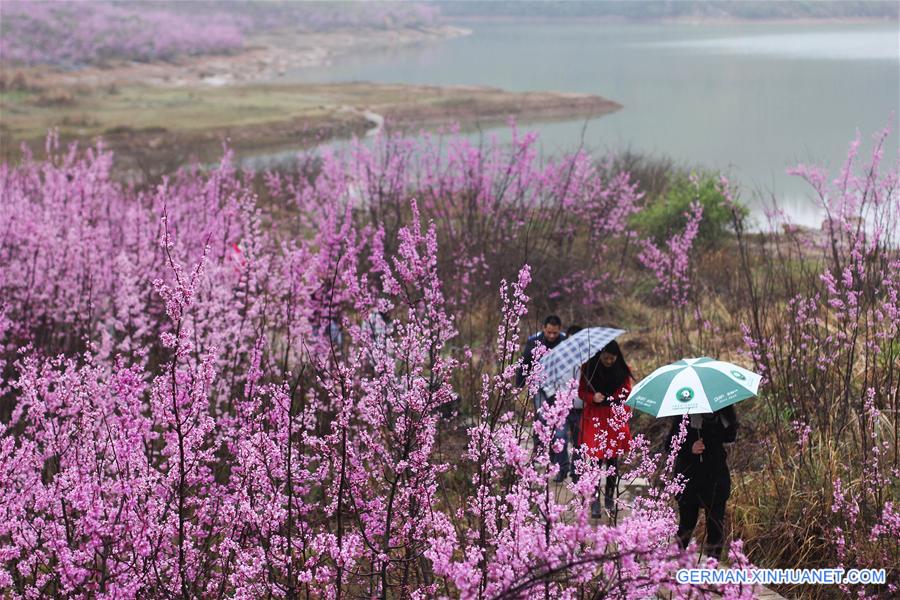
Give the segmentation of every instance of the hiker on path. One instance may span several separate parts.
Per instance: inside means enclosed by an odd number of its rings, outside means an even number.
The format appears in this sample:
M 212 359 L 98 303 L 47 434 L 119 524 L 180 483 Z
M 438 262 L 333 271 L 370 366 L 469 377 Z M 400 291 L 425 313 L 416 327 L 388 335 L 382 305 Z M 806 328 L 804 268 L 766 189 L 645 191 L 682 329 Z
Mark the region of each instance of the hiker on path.
M 545 347 L 548 351 L 554 348 L 566 338 L 565 334 L 561 332 L 562 321 L 557 315 L 548 315 L 543 322 L 542 331 L 529 337 L 524 348 L 522 362 L 516 373 L 516 386 L 520 388 L 525 386 L 527 378 L 533 367 L 535 349 L 539 346 Z M 550 451 L 551 462 L 558 467 L 556 480 L 560 482 L 564 480 L 569 468 L 568 452 L 554 452 L 551 446 Z M 543 423 L 542 408 L 546 405 L 552 405 L 555 397 L 547 395 L 543 390 L 539 389 L 532 399 L 535 411 L 535 418 Z M 535 448 L 539 444 L 535 433 L 534 440 Z M 555 438 L 559 436 L 560 432 L 555 432 Z
M 706 511 L 706 540 L 703 552 L 709 557 L 719 559 L 723 549 L 726 505 L 731 489 L 730 474 L 727 463 L 727 453 L 724 444 L 735 442 L 738 424 L 734 406 L 727 406 L 713 413 L 691 415 L 686 438 L 678 449 L 674 466 L 675 473 L 682 474 L 687 478 L 686 486 L 678 498 L 679 516 L 678 539 L 683 549 L 688 546 L 698 519 L 701 507 Z M 672 439 L 678 435 L 681 417 L 672 418 L 672 425 L 667 441 L 667 449 L 671 448 Z
M 631 407 L 623 406 L 624 412 L 617 415 L 613 407 L 623 405 L 629 394 L 634 382 L 633 374 L 626 362 L 617 342 L 611 341 L 582 367 L 578 393 L 584 404 L 582 415 L 579 445 L 583 445 L 588 457 L 603 461 L 604 465 L 613 469 L 606 479 L 604 491 L 604 508 L 610 512 L 614 512 L 618 477 L 616 470 L 618 457 L 630 447 L 631 435 L 627 419 L 630 415 Z M 598 485 L 597 496 L 591 505 L 591 516 L 596 519 L 602 516 Z

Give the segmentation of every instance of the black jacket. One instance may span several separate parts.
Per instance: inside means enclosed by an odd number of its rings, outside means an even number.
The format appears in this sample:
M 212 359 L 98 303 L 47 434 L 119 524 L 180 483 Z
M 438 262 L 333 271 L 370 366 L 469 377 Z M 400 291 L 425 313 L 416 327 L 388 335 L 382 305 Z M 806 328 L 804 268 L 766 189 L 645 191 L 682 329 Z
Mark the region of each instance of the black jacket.
M 552 343 L 547 342 L 542 331 L 529 337 L 526 343 L 523 353 L 523 361 L 516 371 L 516 387 L 524 387 L 526 382 L 526 378 L 530 372 L 532 366 L 534 349 L 540 344 L 549 349 L 553 349 L 566 338 L 565 334 L 561 332 L 558 338 Z
M 684 474 L 688 481 L 682 495 L 686 497 L 698 496 L 704 503 L 711 504 L 717 495 L 721 501 L 727 498 L 730 493 L 730 475 L 727 463 L 727 452 L 724 445 L 735 441 L 739 424 L 733 406 L 729 406 L 713 413 L 712 417 L 704 419 L 702 426 L 699 430 L 688 425 L 686 438 L 677 452 L 674 468 L 676 473 Z M 670 450 L 672 441 L 679 431 L 681 417 L 673 417 L 665 449 Z M 692 453 L 692 446 L 701 436 L 706 448 L 701 456 Z

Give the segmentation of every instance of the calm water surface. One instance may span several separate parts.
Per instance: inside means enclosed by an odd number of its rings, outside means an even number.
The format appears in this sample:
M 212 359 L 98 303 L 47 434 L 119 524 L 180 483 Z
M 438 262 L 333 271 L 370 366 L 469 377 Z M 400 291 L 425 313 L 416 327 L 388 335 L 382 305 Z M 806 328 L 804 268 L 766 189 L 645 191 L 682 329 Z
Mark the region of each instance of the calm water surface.
M 588 21 L 463 23 L 473 31 L 472 36 L 424 46 L 396 49 L 349 58 L 331 66 L 288 73 L 290 79 L 312 81 L 341 81 L 360 80 L 422 84 L 462 84 L 489 85 L 515 91 L 546 90 L 599 94 L 625 106 L 617 113 L 588 121 L 584 133 L 584 145 L 598 153 L 626 149 L 672 158 L 681 163 L 723 169 L 743 184 L 743 198 L 757 210 L 772 194 L 801 223 L 817 225 L 821 218 L 804 183 L 784 174 L 787 167 L 800 162 L 818 162 L 837 169 L 858 128 L 866 146 L 872 134 L 894 121 L 900 102 L 900 35 L 896 24 L 623 25 Z M 528 124 L 540 132 L 544 153 L 575 149 L 580 145 L 584 120 Z M 888 140 L 887 158 L 897 160 L 898 137 L 895 131 Z

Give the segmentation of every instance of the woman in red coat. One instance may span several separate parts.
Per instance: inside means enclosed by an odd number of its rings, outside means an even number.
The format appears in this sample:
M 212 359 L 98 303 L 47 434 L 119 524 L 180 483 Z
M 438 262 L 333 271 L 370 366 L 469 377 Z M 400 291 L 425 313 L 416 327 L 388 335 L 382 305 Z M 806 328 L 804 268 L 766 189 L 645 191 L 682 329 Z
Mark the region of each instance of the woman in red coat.
M 582 366 L 579 388 L 579 396 L 584 402 L 579 443 L 585 447 L 588 456 L 603 461 L 607 465 L 616 468 L 618 456 L 628 449 L 631 436 L 628 423 L 615 423 L 612 405 L 624 403 L 633 386 L 633 376 L 617 343 L 613 340 Z M 612 511 L 615 506 L 614 498 L 617 485 L 617 475 L 614 471 L 606 480 L 604 495 L 606 509 Z M 592 501 L 592 517 L 598 518 L 602 515 L 599 499 Z M 625 406 L 626 420 L 630 415 L 630 407 Z

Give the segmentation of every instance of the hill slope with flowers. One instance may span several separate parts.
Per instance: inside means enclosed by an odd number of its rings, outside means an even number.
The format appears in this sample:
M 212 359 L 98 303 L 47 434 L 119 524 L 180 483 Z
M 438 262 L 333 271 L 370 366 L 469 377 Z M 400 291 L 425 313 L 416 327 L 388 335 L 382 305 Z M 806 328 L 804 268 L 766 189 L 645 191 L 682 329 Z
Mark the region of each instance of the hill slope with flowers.
M 897 471 L 898 320 L 898 166 L 881 166 L 879 150 L 860 168 L 854 147 L 836 179 L 813 167 L 798 167 L 829 212 L 824 234 L 784 227 L 777 212 L 760 232 L 749 232 L 734 189 L 724 179 L 692 178 L 697 199 L 668 232 L 654 238 L 639 226 L 641 213 L 666 198 L 670 182 L 655 190 L 646 173 L 581 153 L 548 159 L 538 156 L 536 135 L 513 131 L 513 144 L 476 147 L 462 139 L 383 137 L 376 145 L 307 159 L 293 172 L 250 174 L 235 170 L 228 153 L 211 172 L 191 167 L 153 185 L 130 186 L 111 177 L 115 156 L 99 149 L 60 148 L 51 136 L 46 159 L 0 165 L 0 528 L 0 590 L 13 595 L 236 597 L 646 597 L 651 595 L 753 597 L 749 588 L 705 589 L 676 584 L 674 571 L 697 561 L 675 545 L 672 495 L 680 488 L 653 421 L 640 416 L 624 476 L 648 478 L 652 485 L 622 522 L 598 525 L 587 518 L 587 506 L 602 470 L 593 464 L 563 501 L 550 492 L 546 451 L 553 430 L 536 425 L 539 445 L 532 448 L 531 414 L 513 378 L 523 337 L 548 310 L 583 324 L 614 321 L 633 331 L 622 342 L 639 375 L 680 356 L 708 354 L 739 361 L 767 378 L 760 398 L 742 405 L 742 437 L 733 454 L 735 478 L 730 559 L 734 565 L 888 567 L 898 561 Z M 897 572 L 891 569 L 888 586 L 794 589 L 811 597 L 850 593 L 883 598 L 896 592 Z M 709 205 L 724 209 L 734 221 L 709 240 L 699 234 Z M 389 315 L 393 328 L 378 335 L 367 324 L 374 313 Z

